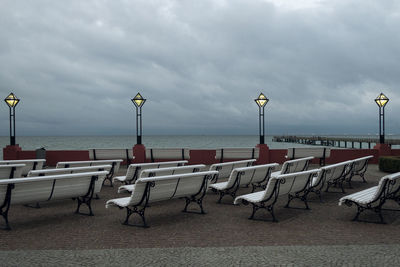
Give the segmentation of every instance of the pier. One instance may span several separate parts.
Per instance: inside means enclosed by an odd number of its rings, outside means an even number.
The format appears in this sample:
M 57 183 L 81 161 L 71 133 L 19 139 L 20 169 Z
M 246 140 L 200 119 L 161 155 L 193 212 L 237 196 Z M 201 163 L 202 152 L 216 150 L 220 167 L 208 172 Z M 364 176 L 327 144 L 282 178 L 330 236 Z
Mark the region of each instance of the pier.
M 273 139 L 274 142 L 282 142 L 302 144 L 306 145 L 329 146 L 343 148 L 341 147 L 348 148 L 362 148 L 362 143 L 368 144 L 368 149 L 371 149 L 371 144 L 374 145 L 380 142 L 378 137 L 374 138 L 347 137 L 339 137 L 317 136 L 274 136 Z M 386 139 L 384 142 L 390 146 L 395 145 L 400 145 L 400 139 Z

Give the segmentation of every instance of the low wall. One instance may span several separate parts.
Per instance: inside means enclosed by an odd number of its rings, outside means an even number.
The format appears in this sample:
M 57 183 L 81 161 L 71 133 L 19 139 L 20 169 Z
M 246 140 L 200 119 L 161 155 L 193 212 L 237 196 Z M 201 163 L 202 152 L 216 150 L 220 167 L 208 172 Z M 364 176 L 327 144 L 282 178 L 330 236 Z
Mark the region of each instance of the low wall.
M 326 164 L 332 164 L 370 155 L 375 156 L 369 163 L 377 164 L 380 156 L 389 155 L 400 156 L 400 149 L 392 149 L 383 151 L 378 149 L 332 149 L 330 157 L 326 159 Z M 89 152 L 86 150 L 46 150 L 46 165 L 50 166 L 54 166 L 61 161 L 76 161 L 89 160 Z M 260 157 L 257 161 L 257 164 L 276 163 L 282 164 L 286 160 L 285 156 L 288 150 L 284 149 L 270 149 L 266 146 L 260 150 Z M 209 165 L 220 161 L 215 159 L 216 150 L 212 149 L 194 149 L 190 151 L 190 157 L 189 164 L 204 164 Z M 4 160 L 19 159 L 32 159 L 36 158 L 36 151 L 23 151 L 20 147 L 14 148 L 7 147 L 3 149 L 3 156 Z M 143 162 L 140 155 L 135 155 L 135 149 L 133 149 L 136 163 Z M 312 163 L 318 164 L 320 159 L 314 159 Z M 223 162 L 232 161 L 232 159 L 226 158 Z M 180 159 L 168 159 L 171 160 L 182 160 Z

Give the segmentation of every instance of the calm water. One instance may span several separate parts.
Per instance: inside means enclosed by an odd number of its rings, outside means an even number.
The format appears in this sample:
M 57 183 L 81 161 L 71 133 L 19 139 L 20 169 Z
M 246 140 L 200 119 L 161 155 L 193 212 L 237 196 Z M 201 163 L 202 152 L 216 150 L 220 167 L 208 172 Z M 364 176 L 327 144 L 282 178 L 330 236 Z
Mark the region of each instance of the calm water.
M 31 137 L 17 136 L 16 141 L 24 150 L 32 150 L 43 147 L 49 150 L 78 150 L 94 148 L 132 148 L 136 141 L 136 136 L 45 136 Z M 143 136 L 143 144 L 147 147 L 168 148 L 172 147 L 182 148 L 180 147 L 191 148 L 212 148 L 235 147 L 254 147 L 259 141 L 259 137 L 255 135 L 237 135 L 233 136 L 211 135 L 184 135 L 180 136 L 176 135 L 168 136 Z M 266 136 L 266 142 L 271 149 L 284 149 L 290 147 L 306 147 L 306 145 L 287 143 L 272 142 L 272 136 Z M 0 146 L 2 148 L 9 144 L 9 137 L 0 137 Z M 399 136 L 389 136 L 386 138 L 399 138 Z M 367 148 L 367 144 L 364 144 L 363 148 Z M 0 156 L 2 159 L 2 152 Z

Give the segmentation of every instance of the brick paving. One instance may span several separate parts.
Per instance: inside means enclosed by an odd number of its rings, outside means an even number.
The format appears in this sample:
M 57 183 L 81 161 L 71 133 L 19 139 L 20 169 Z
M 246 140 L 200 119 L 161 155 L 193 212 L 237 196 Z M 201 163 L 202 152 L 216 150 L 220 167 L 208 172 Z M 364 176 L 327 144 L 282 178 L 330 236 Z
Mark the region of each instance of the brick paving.
M 127 195 L 117 193 L 117 186 L 113 188 L 105 186 L 102 191 L 99 200 L 93 200 L 92 204 L 94 217 L 73 214 L 77 204 L 71 200 L 61 200 L 41 204 L 42 208 L 36 209 L 18 205 L 10 207 L 9 218 L 12 230 L 8 231 L 1 230 L 0 241 L 0 265 L 23 265 L 27 262 L 52 265 L 52 257 L 65 264 L 91 259 L 85 265 L 97 265 L 101 253 L 104 265 L 111 264 L 110 257 L 116 260 L 114 265 L 125 265 L 129 263 L 117 259 L 127 254 L 132 255 L 146 253 L 158 255 L 150 263 L 156 264 L 168 263 L 172 265 L 184 265 L 185 261 L 180 261 L 180 257 L 194 263 L 202 257 L 209 260 L 202 263 L 213 265 L 219 262 L 229 265 L 233 257 L 237 259 L 236 265 L 247 265 L 246 257 L 254 256 L 248 263 L 261 264 L 291 264 L 291 257 L 300 258 L 304 255 L 321 255 L 314 261 L 338 265 L 343 265 L 342 259 L 352 260 L 355 265 L 375 264 L 370 258 L 384 262 L 393 263 L 392 255 L 399 254 L 400 234 L 398 229 L 400 222 L 400 213 L 395 211 L 383 211 L 386 225 L 351 221 L 355 213 L 355 207 L 338 206 L 338 199 L 344 194 L 338 193 L 323 193 L 324 202 L 320 203 L 318 197 L 314 195 L 309 196 L 311 210 L 284 208 L 287 199 L 280 199 L 275 207 L 275 214 L 279 222 L 273 223 L 268 212 L 261 210 L 255 215 L 258 220 L 247 220 L 252 211 L 250 206 L 233 206 L 231 196 L 225 196 L 221 205 L 216 203 L 218 196 L 211 192 L 204 198 L 204 208 L 208 214 L 183 213 L 184 201 L 179 199 L 153 204 L 146 211 L 146 218 L 151 228 L 146 229 L 121 225 L 126 211 L 115 208 L 104 209 L 106 200 Z M 352 193 L 377 184 L 379 178 L 384 175 L 376 165 L 370 165 L 366 175 L 367 185 L 355 176 L 353 189 L 346 188 L 346 193 Z M 376 214 L 367 212 L 360 218 L 373 221 L 378 221 Z M 386 252 L 379 257 L 365 256 L 366 252 L 381 251 Z M 312 265 L 308 258 L 294 265 Z M 295 200 L 291 205 L 303 208 L 303 203 Z M 250 188 L 241 188 L 238 195 L 248 193 Z M 388 203 L 387 208 L 398 208 L 397 203 Z M 148 260 L 143 256 L 137 264 L 145 264 Z M 264 262 L 265 255 L 270 255 L 270 261 Z M 134 215 L 130 218 L 140 222 L 139 218 Z M 228 260 L 223 260 L 230 254 L 235 255 Z M 213 262 L 207 255 L 217 257 Z M 124 174 L 127 169 L 122 169 L 119 174 Z M 361 257 L 353 257 L 351 251 Z M 196 204 L 191 204 L 193 209 L 197 209 Z M 55 257 L 61 252 L 64 257 Z M 165 259 L 160 262 L 156 259 Z M 214 252 L 222 250 L 219 254 Z

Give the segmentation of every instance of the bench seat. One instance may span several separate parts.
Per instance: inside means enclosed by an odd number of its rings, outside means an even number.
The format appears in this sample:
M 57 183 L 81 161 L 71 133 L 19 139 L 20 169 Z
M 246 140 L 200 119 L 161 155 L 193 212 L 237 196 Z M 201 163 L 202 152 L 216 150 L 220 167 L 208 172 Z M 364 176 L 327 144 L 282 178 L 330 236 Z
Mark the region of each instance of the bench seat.
M 352 206 L 354 203 L 357 207 L 357 213 L 353 219 L 353 221 L 357 221 L 361 213 L 366 210 L 371 210 L 378 213 L 380 219 L 380 223 L 385 223 L 382 214 L 382 208 L 387 200 L 394 200 L 400 205 L 400 172 L 388 175 L 381 178 L 378 185 L 343 197 L 339 201 L 339 206 L 345 204 L 348 206 Z

